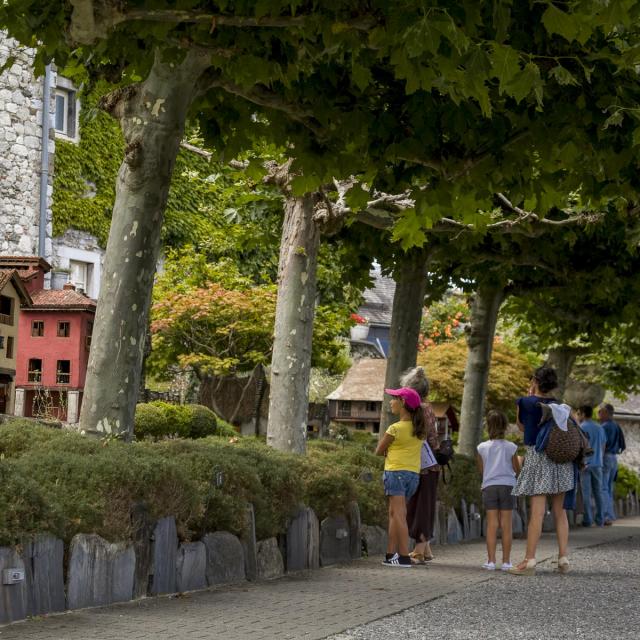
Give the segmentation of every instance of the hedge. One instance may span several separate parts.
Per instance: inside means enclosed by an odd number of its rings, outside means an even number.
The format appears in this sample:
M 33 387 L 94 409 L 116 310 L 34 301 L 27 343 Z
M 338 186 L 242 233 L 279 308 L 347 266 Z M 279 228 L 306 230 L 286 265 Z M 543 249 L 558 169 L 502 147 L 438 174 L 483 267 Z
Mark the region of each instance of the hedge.
M 194 439 L 215 435 L 228 437 L 237 435 L 236 430 L 230 425 L 217 417 L 215 413 L 205 406 L 196 404 L 176 405 L 161 401 L 153 401 L 155 402 L 138 404 L 136 408 L 134 430 L 135 435 L 138 440 L 148 439 L 157 440 L 170 437 L 190 438 Z
M 380 480 L 383 459 L 374 456 L 361 445 L 348 443 L 310 442 L 307 457 L 275 451 L 256 438 L 209 437 L 197 439 L 146 440 L 127 444 L 114 440 L 95 440 L 67 430 L 53 430 L 22 419 L 0 424 L 0 544 L 15 544 L 36 533 L 48 532 L 68 542 L 77 533 L 96 533 L 113 542 L 131 539 L 131 509 L 136 505 L 145 504 L 151 518 L 175 515 L 181 540 L 198 539 L 204 532 L 219 530 L 241 533 L 246 502 L 255 506 L 257 537 L 263 539 L 283 532 L 290 517 L 300 503 L 309 504 L 320 518 L 345 511 L 352 500 L 358 500 L 364 523 L 386 525 L 385 503 Z

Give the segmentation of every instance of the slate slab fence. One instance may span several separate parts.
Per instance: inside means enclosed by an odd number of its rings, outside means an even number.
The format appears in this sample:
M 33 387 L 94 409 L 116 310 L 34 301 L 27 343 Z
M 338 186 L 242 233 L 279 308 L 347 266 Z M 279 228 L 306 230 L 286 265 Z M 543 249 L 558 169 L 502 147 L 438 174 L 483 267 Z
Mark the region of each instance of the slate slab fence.
M 346 514 L 339 514 L 319 521 L 312 509 L 300 504 L 285 533 L 278 538 L 256 541 L 253 507 L 247 509 L 246 526 L 240 537 L 221 531 L 206 534 L 198 541 L 179 543 L 174 517 L 168 517 L 151 524 L 142 512 L 137 512 L 137 529 L 130 544 L 112 544 L 96 535 L 77 534 L 71 541 L 67 555 L 66 584 L 64 566 L 65 558 L 63 542 L 51 536 L 41 535 L 19 547 L 0 547 L 0 624 L 18 621 L 30 616 L 122 602 L 150 595 L 198 590 L 208 587 L 240 583 L 246 580 L 267 580 L 280 577 L 286 572 L 304 571 L 351 561 L 360 557 L 363 550 L 369 556 L 384 554 L 388 535 L 382 527 L 362 524 L 358 505 L 353 503 Z M 433 543 L 452 544 L 481 537 L 484 523 L 479 506 L 462 501 L 458 510 L 437 504 Z M 617 503 L 619 517 L 640 515 L 639 496 L 632 494 Z M 513 513 L 513 535 L 523 535 L 526 530 L 525 500 L 518 500 L 518 507 Z M 548 516 L 546 526 L 553 525 Z

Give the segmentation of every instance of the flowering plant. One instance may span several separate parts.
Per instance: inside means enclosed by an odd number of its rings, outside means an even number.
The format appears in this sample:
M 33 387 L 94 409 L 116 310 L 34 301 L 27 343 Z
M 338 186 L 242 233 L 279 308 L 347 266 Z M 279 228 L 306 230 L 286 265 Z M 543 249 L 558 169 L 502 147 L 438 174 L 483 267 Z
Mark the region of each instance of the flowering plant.
M 362 325 L 367 325 L 368 323 L 368 319 L 356 313 L 351 313 L 350 317 L 352 321 L 353 321 L 357 324 Z

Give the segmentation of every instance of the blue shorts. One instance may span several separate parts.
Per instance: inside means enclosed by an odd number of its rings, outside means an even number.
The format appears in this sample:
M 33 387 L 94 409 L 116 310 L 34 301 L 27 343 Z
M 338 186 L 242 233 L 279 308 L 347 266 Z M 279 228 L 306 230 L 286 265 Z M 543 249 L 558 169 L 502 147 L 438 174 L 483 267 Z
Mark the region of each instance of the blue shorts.
M 402 470 L 403 471 L 384 471 L 383 476 L 383 483 L 386 496 L 403 496 L 408 499 L 417 491 L 419 485 L 420 475 L 414 472 Z

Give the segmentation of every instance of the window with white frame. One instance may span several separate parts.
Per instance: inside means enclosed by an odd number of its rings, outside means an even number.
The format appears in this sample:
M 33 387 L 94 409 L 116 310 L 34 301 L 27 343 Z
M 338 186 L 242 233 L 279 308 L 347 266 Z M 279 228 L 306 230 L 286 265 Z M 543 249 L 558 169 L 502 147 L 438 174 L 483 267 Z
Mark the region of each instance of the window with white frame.
M 89 296 L 92 289 L 93 263 L 91 263 L 75 260 L 70 260 L 69 264 L 70 270 L 70 280 L 75 286 L 77 291 L 88 293 Z
M 77 140 L 77 133 L 78 127 L 77 123 L 78 109 L 77 93 L 73 84 L 65 78 L 58 76 L 56 84 L 55 95 L 55 111 L 54 126 L 57 134 L 73 140 Z

